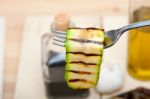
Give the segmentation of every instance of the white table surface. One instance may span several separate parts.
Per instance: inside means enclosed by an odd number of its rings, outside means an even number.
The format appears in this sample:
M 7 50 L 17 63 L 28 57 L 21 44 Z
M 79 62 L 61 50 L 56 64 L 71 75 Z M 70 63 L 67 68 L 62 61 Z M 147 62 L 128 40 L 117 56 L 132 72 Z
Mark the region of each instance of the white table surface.
M 15 99 L 46 99 L 45 91 L 44 86 L 42 72 L 41 59 L 41 48 L 40 44 L 41 36 L 44 33 L 49 32 L 50 23 L 52 22 L 52 17 L 48 16 L 43 16 L 39 17 L 35 16 L 31 16 L 26 18 L 23 34 L 23 40 L 22 47 L 20 64 L 19 68 L 17 81 L 15 93 Z M 107 99 L 111 96 L 128 90 L 133 89 L 139 86 L 144 86 L 150 88 L 150 82 L 138 81 L 134 79 L 129 76 L 126 69 L 127 65 L 127 37 L 127 33 L 125 33 L 114 46 L 104 51 L 104 60 L 102 61 L 111 61 L 114 63 L 120 64 L 120 65 L 124 70 L 125 77 L 124 81 L 124 85 L 122 89 L 119 91 L 113 94 L 106 94 L 103 99 Z M 103 25 L 106 30 L 115 29 L 113 28 L 118 28 L 127 24 L 128 20 L 127 16 L 107 16 L 103 17 Z M 101 25 L 100 23 L 102 22 L 99 17 L 91 16 L 84 16 L 80 17 L 78 16 L 74 16 L 76 17 L 72 17 L 72 18 L 77 25 L 78 26 L 97 26 Z M 99 99 L 99 95 L 94 91 L 96 90 L 91 90 L 91 94 L 89 98 L 87 99 Z
M 4 43 L 5 37 L 5 18 L 1 16 L 0 17 L 0 99 L 2 99 L 3 89 L 3 75 L 4 61 L 4 45 L 5 41 Z

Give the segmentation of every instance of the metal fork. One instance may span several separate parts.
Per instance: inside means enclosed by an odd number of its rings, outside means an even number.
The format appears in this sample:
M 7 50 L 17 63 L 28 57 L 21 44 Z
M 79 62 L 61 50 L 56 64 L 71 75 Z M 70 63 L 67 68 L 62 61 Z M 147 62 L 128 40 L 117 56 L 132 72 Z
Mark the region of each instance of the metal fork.
M 143 21 L 131 24 L 118 29 L 107 31 L 105 32 L 104 47 L 105 48 L 111 47 L 112 46 L 116 43 L 123 33 L 129 30 L 142 27 L 146 26 L 150 26 L 150 20 L 146 20 L 148 21 Z M 51 30 L 53 33 L 53 44 L 64 47 L 64 45 L 66 38 L 66 32 L 56 30 L 52 25 Z

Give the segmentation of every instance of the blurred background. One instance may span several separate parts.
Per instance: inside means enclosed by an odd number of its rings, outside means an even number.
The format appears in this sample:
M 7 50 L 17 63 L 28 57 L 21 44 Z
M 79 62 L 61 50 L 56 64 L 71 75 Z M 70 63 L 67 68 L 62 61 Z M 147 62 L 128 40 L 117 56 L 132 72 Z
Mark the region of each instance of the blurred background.
M 0 90 L 1 99 L 46 99 L 46 93 L 44 85 L 44 80 L 41 72 L 42 70 L 41 61 L 41 53 L 40 55 L 41 47 L 41 38 L 44 33 L 50 32 L 50 26 L 53 20 L 55 15 L 61 12 L 65 13 L 71 16 L 71 20 L 75 20 L 76 24 L 80 25 L 86 23 L 89 19 L 89 23 L 95 22 L 94 24 L 99 24 L 99 27 L 103 27 L 107 30 L 120 27 L 129 24 L 129 16 L 132 17 L 130 9 L 135 8 L 135 4 L 139 5 L 142 4 L 141 2 L 147 3 L 148 1 L 144 0 L 0 0 L 0 56 L 0 61 L 1 76 L 0 80 L 1 84 L 0 86 Z M 115 64 L 114 68 L 116 68 L 115 66 L 121 67 L 121 69 L 124 73 L 121 77 L 122 81 L 124 85 L 120 85 L 115 94 L 107 94 L 102 98 L 107 99 L 112 96 L 128 91 L 135 88 L 143 86 L 147 88 L 150 84 L 150 81 L 140 81 L 135 79 L 128 75 L 127 68 L 127 62 L 128 56 L 127 51 L 128 47 L 127 40 L 128 42 L 127 32 L 117 44 L 113 47 L 107 50 L 104 54 L 104 61 L 106 61 L 106 65 L 110 65 Z M 90 91 L 90 99 L 98 99 L 102 96 L 99 94 L 104 92 L 100 90 L 108 91 L 100 87 L 100 89 L 98 92 L 93 89 L 91 89 L 95 91 Z M 115 79 L 120 78 L 118 77 L 116 78 L 112 78 L 112 82 Z M 150 75 L 146 78 L 150 80 Z M 150 13 L 150 10 L 147 10 L 147 13 Z M 131 1 L 136 2 L 131 4 Z M 149 2 L 147 5 L 150 7 Z M 148 61 L 150 60 L 150 58 L 146 60 Z M 144 99 L 150 99 L 149 97 Z M 58 99 L 63 99 L 62 97 Z

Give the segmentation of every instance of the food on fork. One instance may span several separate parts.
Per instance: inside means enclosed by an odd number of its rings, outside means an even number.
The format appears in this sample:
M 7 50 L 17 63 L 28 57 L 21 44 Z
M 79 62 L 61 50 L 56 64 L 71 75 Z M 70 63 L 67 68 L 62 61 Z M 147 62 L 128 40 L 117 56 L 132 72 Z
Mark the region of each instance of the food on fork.
M 74 89 L 87 89 L 93 87 L 97 84 L 99 78 L 100 64 L 101 66 L 103 52 L 104 46 L 103 44 L 104 40 L 104 31 L 103 29 L 89 28 L 70 28 L 69 30 L 68 28 L 65 45 L 66 51 L 66 60 L 65 75 L 65 79 L 69 87 L 73 88 Z

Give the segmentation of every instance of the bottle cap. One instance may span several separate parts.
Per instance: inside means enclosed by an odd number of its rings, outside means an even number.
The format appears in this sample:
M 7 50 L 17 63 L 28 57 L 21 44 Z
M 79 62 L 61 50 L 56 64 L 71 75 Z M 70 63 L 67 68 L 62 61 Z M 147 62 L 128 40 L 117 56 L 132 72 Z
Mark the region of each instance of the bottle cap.
M 65 13 L 60 13 L 56 14 L 56 15 L 54 19 L 54 23 L 55 27 L 56 30 L 65 31 L 69 28 L 70 24 L 70 20 L 68 15 Z

